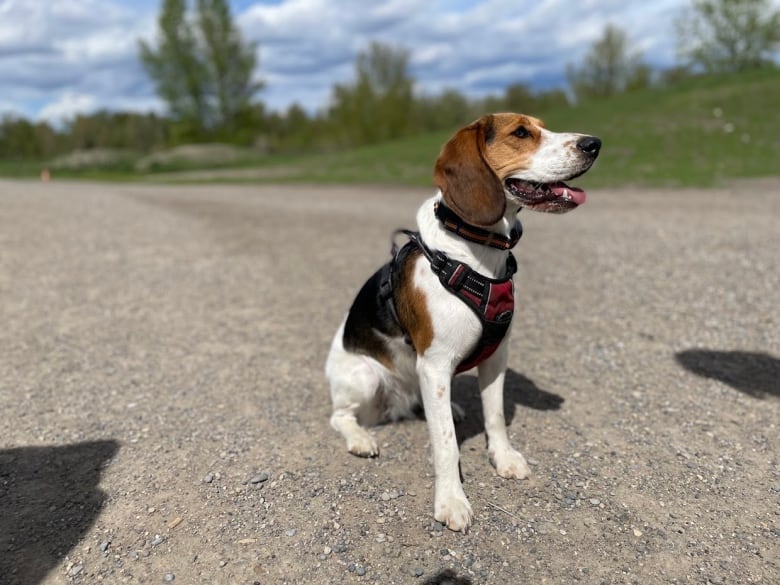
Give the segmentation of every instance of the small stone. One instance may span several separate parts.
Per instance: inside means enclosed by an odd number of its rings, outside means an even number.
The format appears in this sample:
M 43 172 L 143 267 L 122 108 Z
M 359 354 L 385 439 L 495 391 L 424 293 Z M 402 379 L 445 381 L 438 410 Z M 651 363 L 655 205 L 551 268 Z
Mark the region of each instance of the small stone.
M 551 523 L 547 522 L 540 522 L 537 527 L 537 532 L 541 534 L 547 534 L 551 532 L 554 528 L 554 527 Z
M 222 559 L 219 563 L 219 567 L 222 568 L 226 566 L 227 565 L 227 561 L 223 560 Z
M 634 536 L 639 537 L 643 536 L 643 532 L 638 529 L 634 528 L 633 531 Z
M 357 567 L 356 571 L 355 571 L 358 576 L 363 576 L 366 574 L 366 570 L 364 567 L 360 566 L 361 567 Z
M 356 569 L 356 565 L 352 562 L 350 562 L 347 567 L 348 571 L 352 573 L 355 572 Z
M 102 541 L 99 546 L 99 550 L 104 553 L 106 553 L 107 552 L 110 545 L 110 541 Z
M 147 510 L 147 511 L 149 514 L 153 514 L 156 510 L 156 508 L 154 507 L 149 507 Z
M 208 484 L 212 483 L 214 479 L 214 475 L 212 473 L 208 473 L 203 479 L 203 483 L 207 483 Z
M 159 535 L 156 535 L 154 539 L 150 542 L 152 546 L 157 546 L 161 544 L 165 541 L 165 538 Z
M 134 550 L 130 550 L 132 551 L 129 551 L 128 556 L 133 560 L 137 560 L 139 557 L 138 551 Z
M 331 547 L 327 546 L 325 546 L 323 550 L 323 553 L 326 555 L 330 555 L 332 551 Z
M 72 577 L 77 575 L 81 573 L 83 569 L 83 565 L 74 565 L 68 572 L 68 575 Z
M 267 472 L 262 472 L 250 478 L 250 483 L 254 484 L 258 484 L 266 482 L 270 478 L 270 474 Z
M 425 574 L 423 569 L 418 567 L 413 570 L 413 575 L 416 577 L 420 577 Z
M 380 498 L 381 500 L 386 502 L 392 499 L 389 493 L 385 492 L 380 496 Z
M 599 505 L 601 503 L 599 499 L 597 498 L 592 498 L 589 500 L 590 504 L 591 504 L 595 506 Z
M 169 574 L 165 574 L 163 578 L 164 582 L 169 583 L 174 581 L 175 579 L 175 575 L 171 573 L 167 573 Z
M 285 532 L 286 536 L 291 537 L 295 536 L 297 532 L 298 531 L 294 528 L 290 529 L 289 529 Z

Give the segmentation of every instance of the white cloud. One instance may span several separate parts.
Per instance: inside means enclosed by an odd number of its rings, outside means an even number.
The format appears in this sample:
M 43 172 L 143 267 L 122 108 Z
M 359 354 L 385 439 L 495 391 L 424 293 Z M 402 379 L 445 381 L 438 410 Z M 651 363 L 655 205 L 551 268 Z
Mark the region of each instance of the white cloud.
M 79 114 L 92 112 L 96 109 L 97 101 L 95 97 L 91 95 L 78 94 L 70 91 L 66 91 L 55 100 L 51 102 L 41 109 L 38 116 L 41 119 L 56 122 L 74 117 L 75 115 Z
M 259 41 L 258 77 L 267 83 L 259 97 L 272 109 L 283 109 L 295 101 L 312 110 L 326 106 L 333 84 L 352 80 L 356 55 L 374 40 L 404 47 L 411 51 L 410 67 L 420 92 L 431 93 L 452 87 L 472 96 L 499 91 L 509 83 L 523 82 L 545 87 L 563 83 L 566 63 L 578 62 L 610 21 L 624 29 L 633 45 L 655 66 L 671 66 L 674 61 L 673 19 L 689 0 L 655 0 L 651 2 L 626 2 L 622 0 L 474 0 L 387 0 L 379 3 L 362 0 L 284 0 L 273 2 L 234 0 L 236 20 L 247 39 Z M 137 39 L 154 39 L 160 0 L 0 0 L 0 78 L 2 82 L 1 108 L 47 117 L 90 108 L 161 109 L 160 103 L 139 62 Z
M 269 82 L 262 98 L 272 107 L 283 107 L 295 98 L 312 109 L 327 100 L 332 84 L 353 78 L 355 56 L 373 40 L 403 46 L 411 50 L 410 64 L 419 91 L 430 93 L 449 86 L 472 96 L 497 91 L 511 83 L 563 83 L 566 63 L 579 61 L 610 20 L 625 28 L 632 43 L 647 52 L 647 57 L 655 65 L 670 66 L 673 60 L 673 35 L 669 34 L 672 13 L 686 0 L 659 0 L 639 5 L 618 0 L 521 0 L 489 0 L 455 3 L 445 1 L 424 3 L 413 0 L 399 0 L 383 3 L 367 3 L 361 0 L 288 0 L 279 4 L 256 4 L 239 15 L 238 21 L 246 36 L 260 43 L 260 75 Z M 306 82 L 306 91 L 298 92 L 296 80 Z M 275 81 L 284 79 L 288 82 L 278 86 Z
M 31 117 L 51 120 L 101 108 L 116 109 L 118 103 L 125 103 L 132 109 L 141 109 L 134 103 L 149 105 L 154 97 L 153 88 L 144 75 L 137 58 L 137 37 L 153 32 L 156 7 L 148 7 L 147 12 L 139 13 L 136 7 L 128 7 L 115 0 L 58 0 L 54 3 L 35 0 L 0 0 L 0 77 L 3 81 L 3 101 Z

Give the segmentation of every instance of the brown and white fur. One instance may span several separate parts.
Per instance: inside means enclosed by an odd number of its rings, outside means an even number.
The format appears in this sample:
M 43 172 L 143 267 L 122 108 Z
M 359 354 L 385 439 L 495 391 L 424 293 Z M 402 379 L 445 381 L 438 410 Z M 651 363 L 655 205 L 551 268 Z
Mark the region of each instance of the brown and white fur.
M 427 422 L 435 471 L 434 518 L 454 531 L 467 531 L 473 515 L 460 480 L 459 453 L 450 398 L 452 377 L 458 364 L 469 354 L 481 335 L 481 324 L 470 308 L 443 287 L 424 256 L 415 253 L 407 259 L 395 284 L 394 298 L 399 321 L 411 339 L 413 345 L 404 342 L 403 331 L 381 316 L 381 304 L 376 300 L 376 282 L 367 281 L 333 340 L 326 365 L 333 406 L 331 425 L 343 435 L 350 453 L 371 458 L 379 453 L 377 442 L 366 427 L 410 416 L 421 398 Z M 487 115 L 458 131 L 444 146 L 435 164 L 437 195 L 423 203 L 416 216 L 420 236 L 430 249 L 441 251 L 491 279 L 504 276 L 508 252 L 468 241 L 445 229 L 434 215 L 434 202 L 441 199 L 466 222 L 508 236 L 521 207 L 560 213 L 572 209 L 585 200 L 585 192 L 562 183 L 586 172 L 596 159 L 601 143 L 597 138 L 580 134 L 551 132 L 535 117 L 504 113 Z M 509 334 L 494 353 L 477 367 L 490 460 L 500 477 L 522 479 L 531 473 L 523 455 L 510 446 L 504 418 L 503 393 Z

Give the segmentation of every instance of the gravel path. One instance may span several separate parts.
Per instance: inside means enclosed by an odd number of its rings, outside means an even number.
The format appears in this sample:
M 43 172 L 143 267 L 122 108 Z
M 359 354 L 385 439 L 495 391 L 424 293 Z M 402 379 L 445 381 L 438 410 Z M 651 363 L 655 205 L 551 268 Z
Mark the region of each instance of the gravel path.
M 0 181 L 0 584 L 273 583 L 674 583 L 780 583 L 780 270 L 780 179 L 716 190 L 593 191 L 585 207 L 562 217 L 523 212 L 525 235 L 518 248 L 517 312 L 506 395 L 510 435 L 533 465 L 534 479 L 517 483 L 497 478 L 487 460 L 475 377 L 469 374 L 456 379 L 455 398 L 471 412 L 458 429 L 465 487 L 477 516 L 469 535 L 450 533 L 432 520 L 432 475 L 423 420 L 377 428 L 382 454 L 376 461 L 351 457 L 328 424 L 329 400 L 322 368 L 331 336 L 361 283 L 387 256 L 390 230 L 410 223 L 427 191 L 384 188 L 233 186 L 170 187 Z

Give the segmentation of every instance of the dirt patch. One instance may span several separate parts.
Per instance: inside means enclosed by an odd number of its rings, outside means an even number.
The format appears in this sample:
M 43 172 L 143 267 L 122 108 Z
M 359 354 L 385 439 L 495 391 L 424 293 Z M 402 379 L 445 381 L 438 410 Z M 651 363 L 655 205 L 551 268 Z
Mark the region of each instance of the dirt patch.
M 562 217 L 522 212 L 525 234 L 518 248 L 517 309 L 505 396 L 511 439 L 532 463 L 533 479 L 521 482 L 498 479 L 487 459 L 476 381 L 472 372 L 457 379 L 453 393 L 469 415 L 458 427 L 464 487 L 477 517 L 468 536 L 449 532 L 432 519 L 433 479 L 424 420 L 375 428 L 382 455 L 374 461 L 352 457 L 328 423 L 330 404 L 322 368 L 331 337 L 363 280 L 388 256 L 390 231 L 411 226 L 416 208 L 430 193 L 422 190 L 253 186 L 173 187 L 3 181 L 0 185 L 0 402 L 5 422 L 0 451 L 0 583 L 98 583 L 769 583 L 778 582 L 780 474 L 777 436 L 780 413 L 776 373 L 780 356 L 777 250 L 780 246 L 780 180 L 755 189 L 593 191 L 584 207 Z

